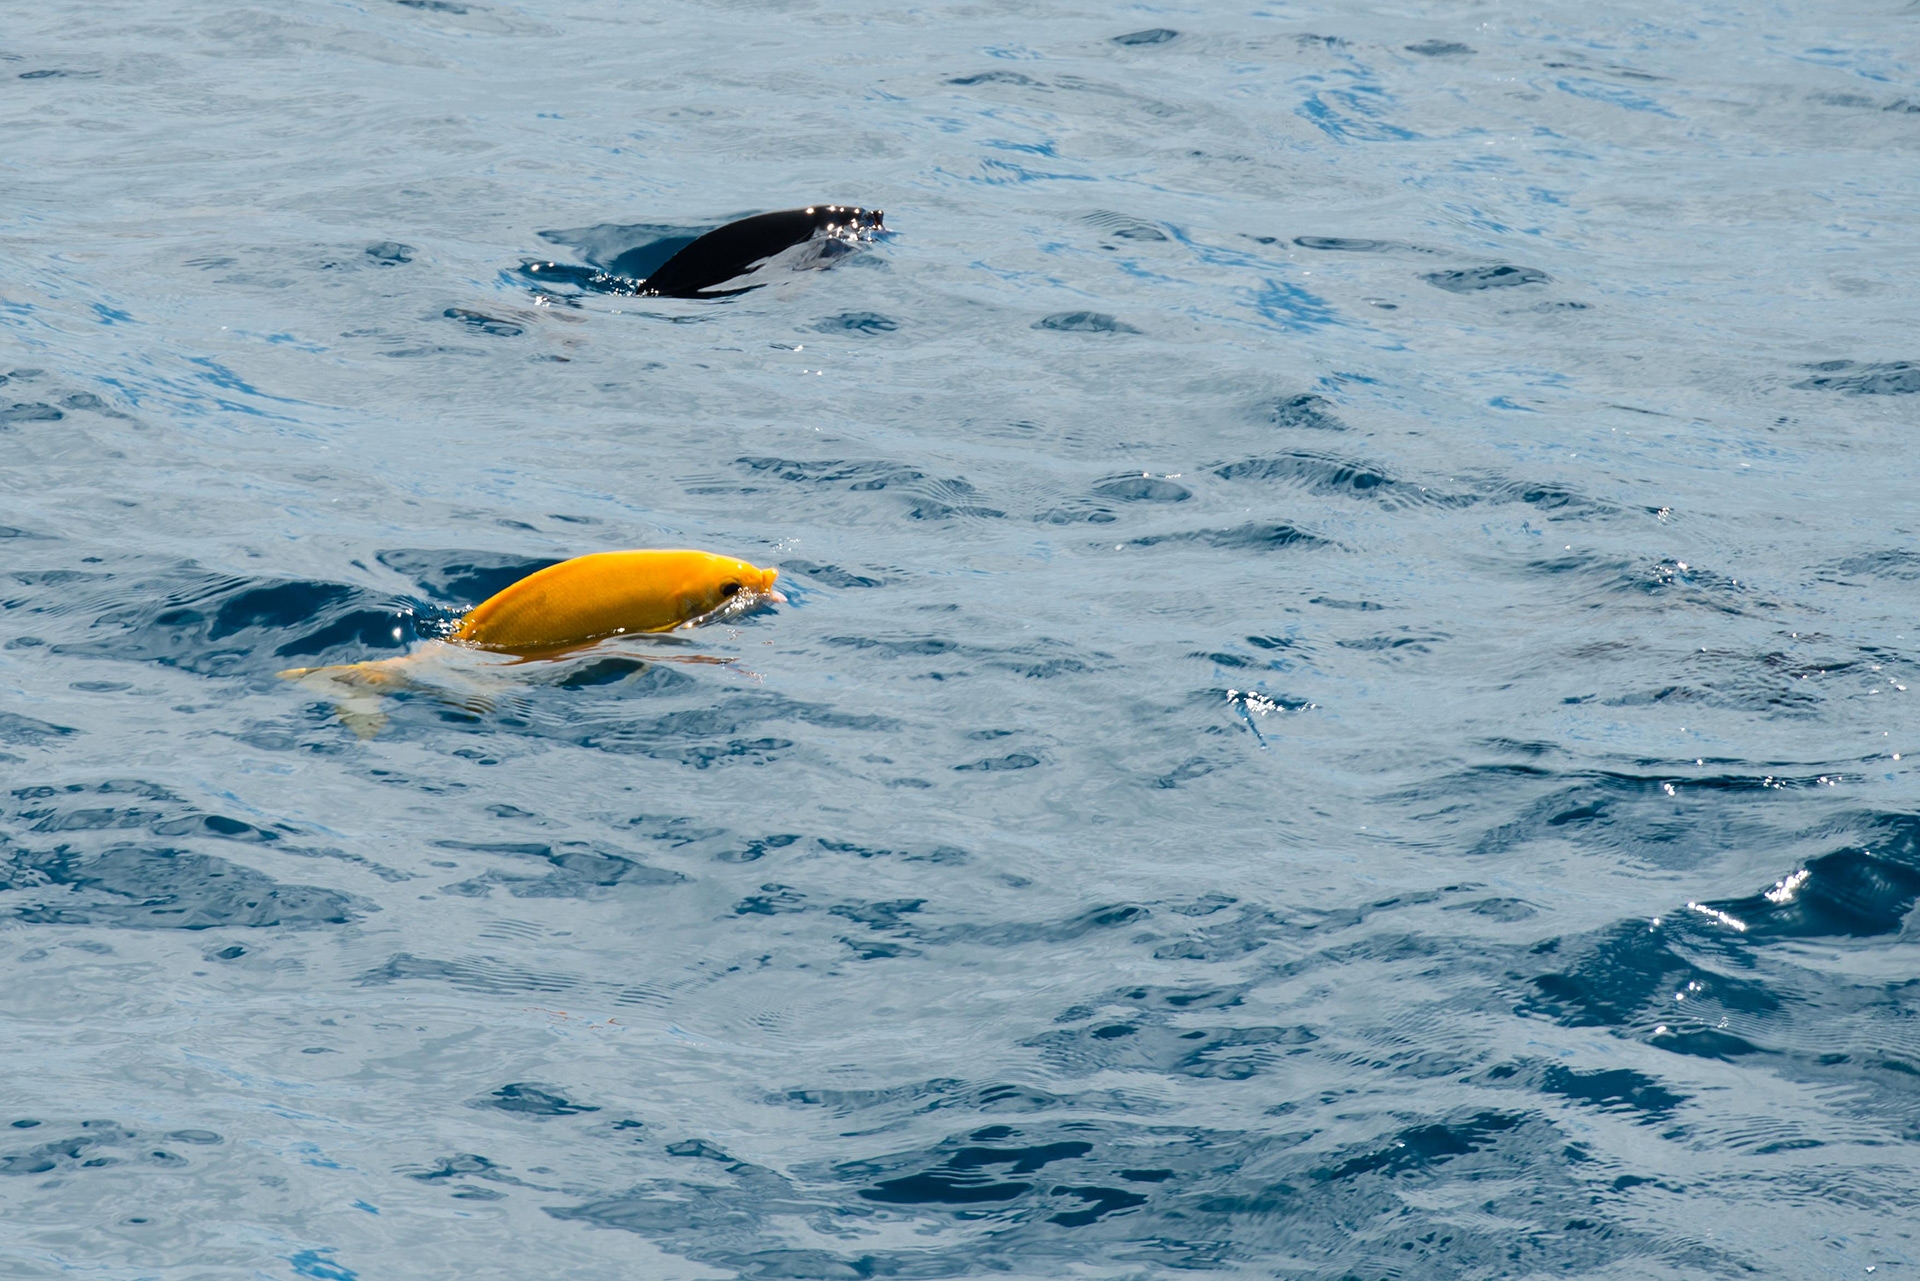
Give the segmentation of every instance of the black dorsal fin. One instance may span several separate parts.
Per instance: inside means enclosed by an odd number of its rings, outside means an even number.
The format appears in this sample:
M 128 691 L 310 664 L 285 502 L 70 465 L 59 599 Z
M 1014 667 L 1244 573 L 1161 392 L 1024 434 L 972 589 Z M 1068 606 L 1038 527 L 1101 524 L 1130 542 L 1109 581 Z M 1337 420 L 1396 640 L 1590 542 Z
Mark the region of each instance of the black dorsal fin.
M 878 230 L 881 225 L 882 213 L 850 206 L 818 205 L 756 215 L 721 226 L 688 244 L 645 280 L 643 292 L 660 296 L 685 298 L 722 296 L 706 292 L 716 286 L 740 276 L 767 259 L 822 232 Z

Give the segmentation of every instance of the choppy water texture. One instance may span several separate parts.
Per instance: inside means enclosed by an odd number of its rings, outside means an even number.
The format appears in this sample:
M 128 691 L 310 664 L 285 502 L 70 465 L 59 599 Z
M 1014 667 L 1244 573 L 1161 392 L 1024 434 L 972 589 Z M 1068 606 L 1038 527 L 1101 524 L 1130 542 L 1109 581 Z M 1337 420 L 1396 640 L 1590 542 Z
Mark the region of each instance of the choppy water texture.
M 1903 3 L 893 7 L 889 4 L 89 3 L 13 7 L 0 37 L 0 679 L 1 1271 L 10 1278 L 1160 1277 L 1903 1277 L 1920 1265 L 1920 1008 L 1915 730 L 1920 91 Z M 388 656 L 533 567 L 593 549 L 700 546 L 782 566 L 791 604 L 666 642 L 623 642 L 475 697 L 407 692 L 366 740 L 278 669 Z M 727 218 L 828 200 L 886 209 L 888 238 L 719 302 L 630 297 L 616 288 Z

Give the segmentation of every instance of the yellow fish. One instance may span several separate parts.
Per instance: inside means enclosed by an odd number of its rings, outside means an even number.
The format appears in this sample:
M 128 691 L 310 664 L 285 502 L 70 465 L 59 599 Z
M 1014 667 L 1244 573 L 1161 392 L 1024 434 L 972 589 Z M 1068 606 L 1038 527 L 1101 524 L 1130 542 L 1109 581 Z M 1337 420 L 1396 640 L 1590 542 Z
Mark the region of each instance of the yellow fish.
M 785 597 L 773 588 L 779 570 L 761 568 L 741 560 L 696 550 L 631 550 L 590 554 L 550 566 L 512 584 L 468 612 L 446 642 L 434 642 L 400 657 L 344 665 L 283 670 L 278 675 L 331 695 L 342 718 L 361 738 L 374 736 L 387 721 L 378 695 L 425 684 L 415 673 L 424 660 L 439 659 L 442 679 L 435 683 L 457 703 L 479 711 L 489 707 L 487 669 L 561 655 L 615 635 L 670 632 L 763 602 L 784 603 Z M 724 662 L 692 655 L 676 661 Z M 459 650 L 483 652 L 459 661 Z

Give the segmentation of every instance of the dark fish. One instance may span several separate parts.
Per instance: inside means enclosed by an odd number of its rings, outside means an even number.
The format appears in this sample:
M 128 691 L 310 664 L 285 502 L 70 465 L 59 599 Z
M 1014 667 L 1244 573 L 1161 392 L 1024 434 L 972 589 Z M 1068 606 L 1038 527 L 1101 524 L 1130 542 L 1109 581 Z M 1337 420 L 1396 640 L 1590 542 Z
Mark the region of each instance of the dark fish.
M 714 287 L 743 275 L 783 251 L 817 238 L 848 242 L 882 229 L 883 211 L 833 205 L 820 205 L 756 215 L 727 224 L 695 239 L 645 279 L 639 291 L 644 294 L 683 298 L 723 296 L 740 290 L 711 293 Z

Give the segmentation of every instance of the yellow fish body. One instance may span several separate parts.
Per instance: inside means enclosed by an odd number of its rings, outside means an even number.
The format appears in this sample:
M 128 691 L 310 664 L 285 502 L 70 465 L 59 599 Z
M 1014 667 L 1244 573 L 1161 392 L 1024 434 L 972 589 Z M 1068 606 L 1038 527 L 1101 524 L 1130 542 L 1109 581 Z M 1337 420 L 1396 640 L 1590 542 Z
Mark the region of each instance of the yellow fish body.
M 773 586 L 779 570 L 760 568 L 742 560 L 694 550 L 631 550 L 591 554 L 555 564 L 517 581 L 469 611 L 445 643 L 433 642 L 405 655 L 353 664 L 284 670 L 277 675 L 329 693 L 339 715 L 360 737 L 371 737 L 386 723 L 379 696 L 411 688 L 451 685 L 444 692 L 458 704 L 477 711 L 490 706 L 487 671 L 501 665 L 498 659 L 448 665 L 461 649 L 514 656 L 507 663 L 550 657 L 615 635 L 665 632 L 700 622 L 728 608 L 760 601 L 785 602 Z M 415 673 L 429 661 L 439 672 L 439 682 L 422 681 Z M 675 661 L 720 661 L 692 656 Z
M 528 653 L 563 648 L 618 634 L 670 631 L 717 612 L 743 593 L 773 599 L 778 569 L 762 569 L 740 560 L 694 550 L 633 550 L 591 554 L 550 566 L 514 583 L 467 613 L 450 639 L 483 649 Z

